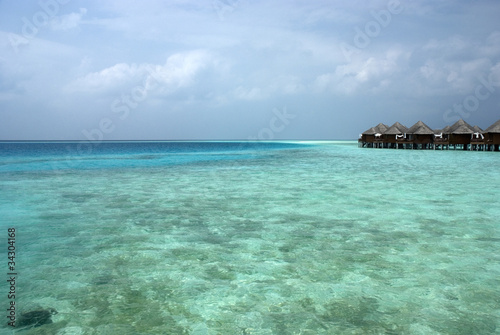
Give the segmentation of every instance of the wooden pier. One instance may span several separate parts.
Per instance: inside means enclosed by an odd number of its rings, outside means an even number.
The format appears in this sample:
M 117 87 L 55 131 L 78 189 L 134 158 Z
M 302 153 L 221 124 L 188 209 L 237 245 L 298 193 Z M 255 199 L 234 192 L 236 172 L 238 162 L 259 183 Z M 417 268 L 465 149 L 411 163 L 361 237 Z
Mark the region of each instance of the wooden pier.
M 358 140 L 358 146 L 365 148 L 419 149 L 428 150 L 465 150 L 488 151 L 500 151 L 500 120 L 484 130 L 476 126 L 472 126 L 461 119 L 454 124 L 438 130 L 433 130 L 423 122 L 419 121 L 409 128 L 397 122 L 390 127 L 382 123 L 363 132 Z

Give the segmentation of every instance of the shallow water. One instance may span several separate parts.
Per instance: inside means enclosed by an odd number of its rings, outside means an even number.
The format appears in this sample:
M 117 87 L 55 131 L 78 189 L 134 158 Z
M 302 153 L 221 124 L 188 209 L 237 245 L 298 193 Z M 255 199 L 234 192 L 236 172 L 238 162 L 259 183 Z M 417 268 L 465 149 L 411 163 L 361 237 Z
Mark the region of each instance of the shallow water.
M 500 154 L 493 152 L 424 151 L 357 148 L 356 142 L 308 143 L 188 143 L 114 143 L 78 153 L 75 144 L 0 144 L 0 215 L 5 238 L 9 227 L 16 227 L 17 311 L 39 308 L 56 308 L 52 324 L 14 332 L 21 334 L 417 334 L 500 334 L 500 223 Z M 12 332 L 4 323 L 0 331 Z M 9 301 L 2 294 L 4 307 Z

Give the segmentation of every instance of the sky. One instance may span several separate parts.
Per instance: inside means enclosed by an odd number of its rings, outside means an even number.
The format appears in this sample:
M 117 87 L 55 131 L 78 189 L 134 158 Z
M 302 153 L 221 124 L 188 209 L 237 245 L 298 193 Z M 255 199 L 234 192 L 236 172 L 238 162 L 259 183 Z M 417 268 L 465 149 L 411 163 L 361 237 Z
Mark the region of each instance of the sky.
M 434 129 L 450 125 L 461 118 L 470 124 L 486 128 L 500 118 L 500 0 L 368 0 L 364 1 L 310 0 L 44 0 L 0 0 L 0 140 L 83 140 L 96 142 L 106 140 L 277 140 L 281 139 L 310 140 L 356 139 L 360 133 L 381 122 L 390 125 L 397 121 L 409 127 L 420 119 Z

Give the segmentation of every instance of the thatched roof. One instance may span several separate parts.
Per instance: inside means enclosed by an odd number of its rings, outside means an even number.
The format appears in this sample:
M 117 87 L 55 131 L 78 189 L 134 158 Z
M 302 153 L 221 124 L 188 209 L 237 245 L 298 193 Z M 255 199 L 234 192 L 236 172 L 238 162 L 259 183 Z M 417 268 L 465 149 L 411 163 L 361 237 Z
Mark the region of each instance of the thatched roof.
M 427 127 L 427 125 L 426 125 L 421 121 L 416 122 L 413 126 L 412 126 L 408 129 L 407 133 L 411 133 L 410 134 L 414 132 L 419 128 L 423 126 Z
M 407 130 L 407 133 L 410 134 L 430 135 L 434 134 L 434 131 L 424 123 L 421 121 L 419 121 Z
M 396 135 L 406 133 L 408 130 L 408 128 L 407 128 L 398 122 L 396 122 L 383 133 L 383 134 L 388 135 Z
M 483 131 L 483 133 L 500 133 L 500 120 L 499 120 L 492 125 Z
M 476 125 L 471 128 L 473 129 L 475 133 L 481 133 L 484 131 L 478 126 Z
M 450 133 L 455 134 L 473 134 L 474 132 L 474 131 L 471 126 L 470 128 L 464 125 L 461 125 Z
M 381 134 L 385 132 L 388 128 L 388 126 L 382 123 L 379 123 L 378 125 L 369 129 L 362 133 L 364 135 L 373 135 L 379 133 Z
M 462 119 L 460 119 L 450 127 L 450 129 L 446 132 L 450 133 L 455 134 L 474 133 L 475 132 L 472 126 L 466 122 Z M 460 128 L 459 132 L 456 131 Z
M 423 126 L 421 127 L 420 127 L 415 131 L 411 134 L 420 135 L 434 135 L 434 131 L 428 127 L 427 126 Z
M 379 123 L 375 128 L 378 132 L 379 133 L 384 133 L 389 127 L 386 125 L 382 123 Z
M 375 128 L 376 127 L 371 127 L 371 128 L 362 133 L 362 135 L 373 135 L 378 132 L 377 131 Z
M 399 135 L 404 133 L 421 135 L 444 134 L 464 134 L 483 133 L 481 134 L 490 133 L 500 133 L 500 119 L 483 131 L 479 126 L 472 126 L 462 119 L 460 119 L 451 126 L 447 126 L 442 129 L 437 129 L 433 130 L 421 121 L 416 122 L 412 127 L 408 128 L 398 122 L 389 127 L 381 122 L 376 126 L 369 129 L 362 133 L 364 135 L 373 135 L 377 134 L 392 135 Z

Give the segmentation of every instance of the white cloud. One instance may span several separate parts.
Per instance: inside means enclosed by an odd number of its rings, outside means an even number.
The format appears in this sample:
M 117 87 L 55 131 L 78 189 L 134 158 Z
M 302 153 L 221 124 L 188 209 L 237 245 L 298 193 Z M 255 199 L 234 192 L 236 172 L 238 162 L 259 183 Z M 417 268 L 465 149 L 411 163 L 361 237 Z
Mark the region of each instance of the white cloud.
M 72 29 L 78 27 L 82 21 L 83 16 L 87 13 L 87 8 L 80 8 L 79 13 L 73 13 L 56 17 L 53 18 L 50 23 L 51 30 L 60 30 L 64 31 Z
M 500 54 L 500 31 L 495 31 L 490 34 L 486 40 L 486 43 L 485 43 L 478 48 L 479 53 L 485 57 L 498 57 Z
M 500 86 L 500 61 L 490 68 L 488 76 L 491 76 L 491 80 L 492 79 L 494 84 L 498 86 L 499 84 Z
M 196 76 L 200 70 L 206 67 L 212 59 L 210 55 L 204 51 L 192 51 L 194 52 L 178 53 L 170 56 L 163 65 L 157 65 L 145 63 L 141 64 L 135 64 L 119 63 L 97 72 L 90 73 L 74 81 L 69 87 L 69 91 L 92 92 L 107 92 L 119 90 L 128 90 L 137 85 L 144 85 L 145 89 L 150 90 L 154 90 L 162 94 L 169 93 L 178 89 L 192 85 Z
M 164 93 L 168 93 L 172 89 L 180 88 L 190 86 L 194 83 L 194 80 L 199 71 L 203 69 L 212 63 L 212 58 L 206 51 L 194 51 L 192 52 L 175 54 L 169 57 L 163 66 L 148 67 L 146 70 L 149 74 L 147 85 L 156 85 L 155 81 L 159 83 Z
M 337 66 L 334 72 L 321 74 L 316 79 L 314 85 L 316 91 L 321 92 L 330 90 L 335 93 L 346 94 L 353 94 L 361 90 L 366 92 L 373 91 L 389 86 L 392 76 L 402 69 L 402 61 L 408 55 L 396 50 L 387 51 L 383 57 L 370 57 L 367 59 L 356 59 L 347 64 Z
M 240 85 L 235 88 L 231 88 L 223 92 L 213 92 L 205 96 L 218 106 L 225 105 L 235 101 L 256 101 L 268 99 L 272 97 L 289 96 L 306 92 L 306 86 L 302 82 L 302 78 L 291 75 L 281 75 L 276 77 L 272 76 L 252 80 L 245 85 Z
M 493 65 L 500 56 L 500 49 L 496 43 L 500 40 L 500 33 L 494 31 L 487 38 L 480 40 L 467 38 L 462 36 L 456 35 L 450 37 L 442 40 L 434 39 L 429 40 L 418 52 L 418 59 L 422 64 L 416 72 L 418 75 L 414 77 L 414 84 L 419 88 L 415 91 L 425 92 L 425 95 L 439 95 L 468 94 L 474 90 L 478 82 L 478 77 L 489 73 Z
M 265 98 L 265 96 L 261 89 L 256 87 L 249 89 L 240 86 L 234 90 L 233 94 L 236 99 L 247 100 L 260 100 L 264 98 Z
M 301 93 L 305 91 L 305 85 L 301 81 L 300 77 L 294 76 L 289 75 L 287 76 L 282 76 L 277 79 L 276 83 L 273 84 L 273 88 L 277 91 L 283 94 L 291 95 Z

